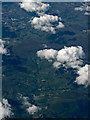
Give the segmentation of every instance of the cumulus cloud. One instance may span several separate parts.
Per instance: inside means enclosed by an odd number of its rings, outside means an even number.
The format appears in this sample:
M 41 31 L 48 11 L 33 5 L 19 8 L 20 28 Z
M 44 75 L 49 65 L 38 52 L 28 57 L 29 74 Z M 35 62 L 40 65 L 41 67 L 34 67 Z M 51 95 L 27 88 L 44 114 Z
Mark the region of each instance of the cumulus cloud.
M 27 112 L 30 114 L 34 114 L 35 112 L 39 112 L 37 111 L 41 109 L 40 108 L 34 105 L 31 106 L 30 105 L 27 109 Z
M 31 23 L 34 27 L 35 29 L 39 29 L 43 31 L 49 32 L 56 33 L 55 29 L 58 28 L 63 28 L 64 26 L 62 22 L 60 22 L 61 19 L 62 18 L 57 16 L 44 14 L 45 15 L 43 15 L 39 17 L 34 17 L 32 21 L 31 22 Z M 56 26 L 56 24 L 57 24 L 57 25 Z
M 78 76 L 75 81 L 78 85 L 83 85 L 87 86 L 90 85 L 90 82 L 88 78 L 89 68 L 88 67 L 90 67 L 90 66 L 88 66 L 87 64 L 83 67 L 79 68 L 77 72 Z
M 46 49 L 38 51 L 37 52 L 37 56 L 41 58 L 47 59 L 48 61 L 52 59 L 54 60 L 53 66 L 56 68 L 57 68 L 61 67 L 61 65 L 66 68 L 68 67 L 72 68 L 76 68 L 76 69 L 80 67 L 83 63 L 82 59 L 84 55 L 84 53 L 82 47 L 80 46 L 74 47 L 76 46 L 71 46 L 73 47 L 65 47 L 62 49 L 58 51 L 53 49 Z
M 56 33 L 56 29 L 63 28 L 64 26 L 64 25 L 61 21 L 61 17 L 56 16 L 52 15 L 49 15 L 45 13 L 48 9 L 49 8 L 49 4 L 42 3 L 42 1 L 38 2 L 36 2 L 33 0 L 29 0 L 25 1 L 27 0 L 22 0 L 22 3 L 20 3 L 20 7 L 25 9 L 26 11 L 31 12 L 36 12 L 38 15 L 38 17 L 35 17 L 31 20 L 30 21 L 32 25 L 35 29 L 38 29 L 42 31 L 49 32 L 53 33 L 54 35 Z
M 76 7 L 75 10 L 79 11 L 83 11 L 84 10 L 83 6 L 79 6 L 81 7 Z
M 56 27 L 57 28 L 63 28 L 64 26 L 65 25 L 61 22 L 60 21 Z
M 85 12 L 84 15 L 90 15 L 90 13 L 89 12 Z
M 43 58 L 48 60 L 49 61 L 56 58 L 56 56 L 58 52 L 57 50 L 51 49 L 45 49 L 43 50 L 37 51 L 37 56 L 41 58 L 42 59 Z
M 88 3 L 84 3 L 82 6 L 78 7 L 75 8 L 76 11 L 85 11 L 84 15 L 89 15 L 90 13 L 90 5 L 89 7 Z M 86 0 L 85 2 L 87 2 Z
M 58 55 L 56 57 L 57 62 L 61 63 L 61 65 L 62 63 L 64 67 L 68 67 L 77 68 L 81 65 L 82 65 L 82 58 L 84 55 L 84 54 L 83 50 L 81 46 L 77 46 L 77 47 L 72 46 L 70 47 L 65 47 L 62 49 L 58 51 Z
M 45 4 L 40 2 L 36 2 L 33 0 L 22 0 L 22 3 L 20 3 L 20 7 L 25 9 L 26 11 L 31 12 L 36 12 L 38 14 L 43 13 L 44 15 L 45 11 L 47 11 L 49 7 L 49 4 Z
M 5 40 L 4 42 L 1 38 L 0 41 L 0 54 L 7 54 L 7 51 L 4 47 Z
M 58 69 L 59 67 L 60 69 L 61 63 L 56 61 L 53 63 L 53 67 Z
M 74 71 L 78 74 L 78 78 L 77 76 L 76 79 L 77 80 L 73 81 L 79 85 L 85 85 L 87 87 L 89 84 L 90 86 L 90 80 L 88 79 L 89 77 L 90 69 L 90 65 L 87 65 L 87 63 L 84 67 L 83 65 L 83 61 L 84 53 L 82 47 L 80 46 L 74 47 L 76 46 L 73 46 L 69 47 L 65 47 L 62 49 L 61 50 L 47 49 L 37 51 L 37 56 L 41 58 L 41 59 L 45 59 L 49 61 L 54 62 L 52 63 L 54 68 L 58 69 L 63 66 L 63 67 L 68 68 L 72 68 L 76 70 Z
M 11 105 L 9 104 L 7 99 L 2 99 L 2 102 L 0 102 L 0 120 L 3 118 L 9 117 L 13 115 L 11 107 Z
M 76 7 L 75 10 L 84 11 L 90 11 L 90 7 L 87 5 L 82 5 L 84 6 Z
M 29 102 L 29 98 L 27 97 L 23 97 L 25 96 L 20 95 L 20 97 L 22 100 L 23 107 L 25 107 L 26 111 L 31 115 L 32 115 L 40 110 L 41 110 L 41 108 L 35 105 L 33 105 Z

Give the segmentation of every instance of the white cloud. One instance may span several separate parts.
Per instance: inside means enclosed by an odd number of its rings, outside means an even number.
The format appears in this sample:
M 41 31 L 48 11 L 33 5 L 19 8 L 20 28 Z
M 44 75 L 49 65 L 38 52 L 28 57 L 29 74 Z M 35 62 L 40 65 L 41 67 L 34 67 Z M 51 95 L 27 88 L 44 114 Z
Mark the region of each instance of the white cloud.
M 60 21 L 56 27 L 57 28 L 63 28 L 64 26 L 65 25 L 61 22 Z
M 42 59 L 43 58 L 48 60 L 49 61 L 56 58 L 56 56 L 58 52 L 57 50 L 51 49 L 45 49 L 43 50 L 37 51 L 37 56 L 41 58 Z
M 82 66 L 82 60 L 81 60 L 84 54 L 84 53 L 81 46 L 76 46 L 78 47 L 71 46 L 73 47 L 65 47 L 62 49 L 58 51 L 58 55 L 56 57 L 57 62 L 61 63 L 64 67 L 78 68 L 81 64 Z
M 41 110 L 41 108 L 35 105 L 33 105 L 30 103 L 29 102 L 29 98 L 27 97 L 23 97 L 25 96 L 20 95 L 20 99 L 22 99 L 23 108 L 24 106 L 26 110 L 30 115 L 32 115 L 40 110 Z
M 37 29 L 42 30 L 40 31 L 51 32 L 54 34 L 56 33 L 56 29 L 63 28 L 64 26 L 62 22 L 61 21 L 61 17 L 56 16 L 52 15 L 45 14 L 45 13 L 48 9 L 49 8 L 49 4 L 42 3 L 41 4 L 42 0 L 40 2 L 36 2 L 33 0 L 29 0 L 25 1 L 27 0 L 22 0 L 22 3 L 20 3 L 20 7 L 25 9 L 26 11 L 31 12 L 36 12 L 38 15 L 38 17 L 35 17 L 31 20 L 30 21 L 34 28 Z
M 8 103 L 7 99 L 2 99 L 2 102 L 0 102 L 0 120 L 3 118 L 9 117 L 13 115 L 11 107 L 12 106 Z
M 54 61 L 53 65 L 55 68 L 59 68 L 61 65 L 66 68 L 68 67 L 73 68 L 74 68 L 78 69 L 83 63 L 82 59 L 84 55 L 84 53 L 82 47 L 80 46 L 74 47 L 76 46 L 71 46 L 73 47 L 65 47 L 62 49 L 58 51 L 53 49 L 46 49 L 38 51 L 37 52 L 37 56 L 41 58 L 47 59 L 48 61 L 53 59 Z
M 83 6 L 79 6 L 81 7 L 76 7 L 75 10 L 79 11 L 83 11 L 83 9 L 84 11 Z
M 84 15 L 90 15 L 90 13 L 89 12 L 85 12 Z
M 80 46 L 74 47 L 76 46 L 73 46 L 69 47 L 65 47 L 62 49 L 58 51 L 53 49 L 46 49 L 38 51 L 37 52 L 37 56 L 41 58 L 42 59 L 47 59 L 49 61 L 53 60 L 53 67 L 57 69 L 58 69 L 62 66 L 66 68 L 71 68 L 76 69 L 75 71 L 77 72 L 78 76 L 75 81 L 78 85 L 83 85 L 87 86 L 90 85 L 90 80 L 88 79 L 90 76 L 89 77 L 90 69 L 90 65 L 87 65 L 86 63 L 86 65 L 82 67 L 83 63 L 84 52 L 83 51 L 82 47 Z
M 82 6 L 78 7 L 75 8 L 76 11 L 85 11 L 84 15 L 90 15 L 90 5 L 89 7 L 88 3 L 84 3 Z
M 44 14 L 45 15 L 43 15 L 39 17 L 34 17 L 32 21 L 31 19 L 31 24 L 33 25 L 35 29 L 39 29 L 43 31 L 49 32 L 56 33 L 55 29 L 56 31 L 56 28 L 63 28 L 64 26 L 62 22 L 60 22 L 61 19 L 62 18 L 57 16 Z M 54 26 L 54 24 L 55 24 L 55 25 Z M 56 26 L 56 24 L 57 24 L 57 25 Z
M 4 42 L 1 38 L 0 41 L 0 54 L 7 54 L 7 51 L 4 47 Z
M 87 64 L 83 67 L 79 68 L 79 70 L 77 72 L 78 76 L 75 81 L 78 85 L 83 85 L 87 86 L 90 85 L 90 81 L 87 80 L 89 80 L 88 77 L 88 73 L 89 73 L 88 69 L 88 65 Z
M 28 113 L 33 115 L 36 111 L 37 113 L 39 109 L 40 111 L 40 108 L 34 105 L 30 106 L 27 108 L 27 111 Z
M 56 61 L 53 63 L 53 67 L 59 69 L 61 65 L 61 63 Z
M 22 0 L 22 3 L 20 3 L 20 7 L 25 9 L 26 11 L 31 12 L 36 12 L 37 14 L 44 13 L 46 12 L 44 11 L 47 11 L 49 7 L 49 4 L 45 4 L 40 2 L 36 2 L 33 0 Z
M 82 5 L 84 6 L 76 7 L 75 10 L 84 11 L 90 11 L 90 7 L 87 5 Z

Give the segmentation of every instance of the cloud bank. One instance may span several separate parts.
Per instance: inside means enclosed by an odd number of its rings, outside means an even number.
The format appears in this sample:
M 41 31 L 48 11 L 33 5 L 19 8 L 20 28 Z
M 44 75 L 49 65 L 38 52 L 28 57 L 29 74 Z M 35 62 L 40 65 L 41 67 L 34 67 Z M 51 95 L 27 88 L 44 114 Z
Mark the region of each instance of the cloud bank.
M 33 1 L 35 0 L 22 0 L 22 3 L 20 3 L 20 7 L 24 9 L 28 12 L 36 12 L 38 14 L 43 13 L 44 15 L 45 11 L 47 11 L 49 7 L 49 4 L 45 4 L 40 2 L 38 3 Z
M 2 99 L 2 102 L 0 102 L 0 120 L 3 118 L 9 117 L 13 115 L 11 107 L 11 105 L 9 104 L 7 99 Z
M 5 47 L 4 49 L 4 45 L 5 41 L 4 42 L 1 38 L 0 40 L 0 54 L 7 54 L 7 51 Z
M 21 100 L 22 98 L 22 102 L 23 106 L 30 115 L 32 115 L 40 110 L 41 110 L 41 108 L 35 105 L 33 105 L 30 103 L 29 102 L 29 98 L 27 97 L 25 97 L 21 95 L 20 98 Z
M 35 0 L 31 0 L 25 1 L 27 0 L 22 0 L 22 3 L 20 3 L 20 7 L 24 9 L 28 12 L 37 12 L 35 13 L 39 16 L 37 17 L 35 17 L 30 20 L 32 26 L 36 29 L 38 29 L 42 31 L 49 32 L 53 33 L 54 35 L 56 33 L 56 29 L 63 28 L 64 26 L 64 25 L 61 21 L 61 17 L 60 17 L 53 15 L 49 15 L 45 13 L 49 8 L 50 7 L 49 4 L 41 3 L 41 0 L 39 3 L 35 2 L 33 1 Z

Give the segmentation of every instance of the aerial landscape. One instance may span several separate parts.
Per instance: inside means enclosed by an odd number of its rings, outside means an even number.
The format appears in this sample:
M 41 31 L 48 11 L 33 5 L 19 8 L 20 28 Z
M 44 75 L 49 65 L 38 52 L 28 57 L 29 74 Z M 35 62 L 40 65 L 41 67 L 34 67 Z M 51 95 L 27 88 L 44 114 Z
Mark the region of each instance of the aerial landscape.
M 88 118 L 88 97 L 90 96 L 88 92 L 90 83 L 88 79 L 89 69 L 89 55 L 88 57 L 89 52 L 88 45 L 89 23 L 89 10 L 90 8 L 89 3 L 81 2 L 43 2 L 37 3 L 29 0 L 26 3 L 25 0 L 22 0 L 22 2 L 8 2 L 2 3 L 2 38 L 0 38 L 0 55 L 2 55 L 2 102 L 0 102 L 0 119 L 5 118 L 66 118 Z

